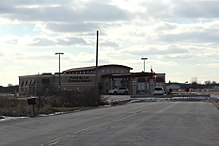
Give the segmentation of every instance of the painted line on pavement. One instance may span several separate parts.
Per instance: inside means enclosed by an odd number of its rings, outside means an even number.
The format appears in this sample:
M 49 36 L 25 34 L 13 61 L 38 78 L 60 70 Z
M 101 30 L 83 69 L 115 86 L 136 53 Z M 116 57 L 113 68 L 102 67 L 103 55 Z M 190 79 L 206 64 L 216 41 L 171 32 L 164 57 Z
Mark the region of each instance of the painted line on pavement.
M 135 112 L 129 115 L 115 120 L 111 119 L 106 121 L 102 123 L 97 124 L 87 128 L 82 129 L 73 133 L 69 135 L 65 135 L 61 136 L 49 141 L 46 143 L 39 145 L 42 146 L 47 146 L 45 145 L 51 146 L 56 144 L 62 141 L 63 141 L 68 138 L 72 138 L 77 136 L 79 134 L 83 132 L 87 132 L 93 129 L 101 127 L 112 124 L 117 122 L 121 122 L 122 121 L 133 117 L 145 111 L 148 107 L 153 105 L 155 103 L 150 104 L 145 106 L 144 106 Z M 172 104 L 171 104 L 167 106 L 162 109 L 161 109 L 152 115 L 148 117 L 148 119 L 153 118 L 157 114 L 164 111 L 169 108 L 176 104 L 176 103 Z

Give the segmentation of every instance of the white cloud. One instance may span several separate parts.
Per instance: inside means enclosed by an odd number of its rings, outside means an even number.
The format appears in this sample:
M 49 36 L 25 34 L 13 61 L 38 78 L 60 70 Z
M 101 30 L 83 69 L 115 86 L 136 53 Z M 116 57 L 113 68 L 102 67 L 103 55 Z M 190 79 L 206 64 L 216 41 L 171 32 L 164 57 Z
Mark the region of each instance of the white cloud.
M 96 31 L 99 30 L 99 64 L 116 63 L 130 66 L 136 71 L 142 71 L 142 62 L 141 57 L 148 57 L 146 68 L 149 72 L 151 66 L 158 72 L 167 72 L 167 80 L 176 81 L 184 81 L 189 80 L 193 77 L 198 77 L 200 81 L 209 80 L 215 80 L 219 82 L 217 74 L 218 70 L 219 22 L 219 9 L 217 8 L 219 1 L 202 1 L 194 0 L 190 1 L 182 0 L 160 0 L 156 1 L 148 0 L 105 0 L 101 1 L 93 0 L 84 0 L 80 1 L 72 0 L 41 0 L 37 1 L 33 0 L 11 0 L 7 1 L 0 1 L 0 56 L 1 60 L 0 64 L 3 68 L 0 85 L 6 85 L 9 83 L 18 84 L 18 75 L 31 74 L 46 72 L 55 72 L 57 69 L 57 57 L 53 54 L 59 50 L 65 53 L 62 57 L 62 68 L 66 69 L 74 67 L 89 66 L 95 64 Z

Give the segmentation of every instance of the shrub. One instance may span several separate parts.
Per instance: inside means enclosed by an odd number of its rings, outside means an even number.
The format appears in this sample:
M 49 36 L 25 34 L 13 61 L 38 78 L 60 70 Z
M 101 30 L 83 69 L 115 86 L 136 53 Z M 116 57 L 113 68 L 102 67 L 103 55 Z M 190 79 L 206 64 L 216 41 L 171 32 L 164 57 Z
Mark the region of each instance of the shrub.
M 97 91 L 97 90 L 93 88 L 91 89 L 86 89 L 81 92 L 73 91 L 64 91 L 60 94 L 62 95 L 54 96 L 53 96 L 46 100 L 49 102 L 50 102 L 51 106 L 54 107 L 82 107 L 91 106 L 95 106 L 99 105 L 100 101 L 100 96 Z
M 85 89 L 85 90 L 81 92 L 73 91 L 64 91 L 59 95 L 55 95 L 48 97 L 39 97 L 35 106 L 35 110 L 37 115 L 42 114 L 49 114 L 55 112 L 59 112 L 58 108 L 56 107 L 83 107 L 98 106 L 100 103 L 100 96 L 95 88 L 91 88 L 93 89 Z M 7 116 L 32 116 L 33 114 L 32 106 L 28 105 L 26 99 L 24 98 L 18 98 L 11 96 L 10 97 L 6 96 L 0 96 L 0 115 Z
M 19 99 L 14 97 L 2 96 L 4 97 L 0 97 L 0 115 L 9 116 L 26 116 L 30 114 L 28 114 L 29 109 L 28 104 L 27 106 L 26 100 Z

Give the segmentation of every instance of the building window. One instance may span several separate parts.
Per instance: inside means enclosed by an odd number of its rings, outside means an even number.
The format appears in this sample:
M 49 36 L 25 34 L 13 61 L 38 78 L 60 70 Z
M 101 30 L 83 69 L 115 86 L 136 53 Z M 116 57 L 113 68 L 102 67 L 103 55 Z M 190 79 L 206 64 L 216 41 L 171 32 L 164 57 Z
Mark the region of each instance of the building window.
M 140 91 L 144 91 L 145 89 L 145 83 L 138 83 L 138 90 Z
M 48 79 L 42 79 L 41 82 L 43 84 L 49 84 L 50 82 L 50 80 Z
M 145 83 L 146 81 L 144 77 L 140 77 L 139 79 L 138 77 L 138 90 L 141 91 L 145 91 Z
M 24 81 L 22 81 L 21 84 L 22 87 L 24 85 Z
M 103 88 L 103 84 L 101 83 L 99 83 L 99 89 L 102 90 Z

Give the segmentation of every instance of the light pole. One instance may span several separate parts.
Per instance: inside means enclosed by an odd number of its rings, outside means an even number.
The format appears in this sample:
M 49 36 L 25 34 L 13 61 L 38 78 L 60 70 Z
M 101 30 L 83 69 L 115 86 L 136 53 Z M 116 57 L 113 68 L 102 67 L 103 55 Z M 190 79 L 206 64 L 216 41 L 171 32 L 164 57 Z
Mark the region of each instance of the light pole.
M 59 92 L 60 94 L 61 86 L 61 80 L 60 67 L 60 55 L 64 55 L 65 54 L 61 52 L 57 52 L 56 54 L 55 52 L 55 55 L 59 55 Z
M 99 89 L 96 87 L 98 87 L 97 84 L 97 77 L 98 63 L 98 41 L 99 31 L 97 31 L 97 35 L 96 48 L 96 66 L 95 79 L 95 88 Z
M 149 59 L 147 58 L 141 58 L 141 60 L 144 60 L 144 65 L 143 63 L 144 67 L 144 73 L 145 71 L 145 60 Z

